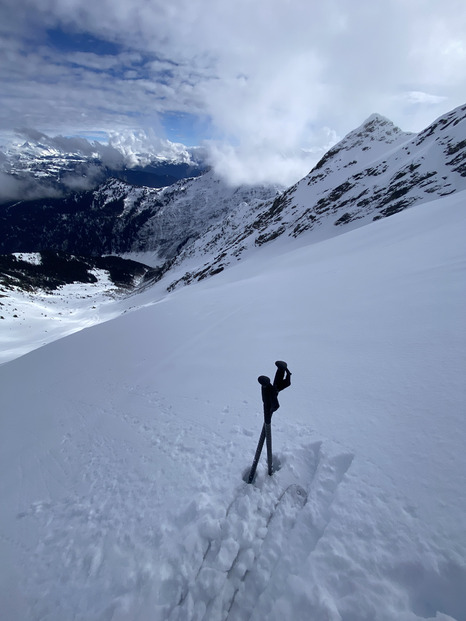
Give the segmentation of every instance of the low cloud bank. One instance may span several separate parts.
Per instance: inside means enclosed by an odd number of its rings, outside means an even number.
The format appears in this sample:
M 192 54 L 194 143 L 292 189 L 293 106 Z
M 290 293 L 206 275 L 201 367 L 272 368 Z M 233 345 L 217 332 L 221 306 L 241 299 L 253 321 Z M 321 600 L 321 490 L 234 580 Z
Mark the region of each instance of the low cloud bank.
M 0 171 L 0 203 L 4 203 L 19 200 L 30 200 L 42 198 L 47 198 L 60 197 L 63 193 L 50 183 L 38 180 L 31 175 L 16 177 L 10 174 Z
M 306 175 L 338 138 L 331 130 L 324 128 L 315 143 L 305 149 L 284 143 L 280 149 L 276 144 L 255 143 L 251 140 L 234 145 L 225 141 L 207 141 L 200 147 L 190 147 L 158 137 L 153 131 L 131 130 L 108 132 L 108 144 L 79 137 L 49 136 L 34 129 L 27 128 L 16 131 L 16 143 L 9 146 L 4 153 L 0 151 L 0 202 L 62 196 L 69 191 L 84 191 L 94 188 L 105 179 L 109 171 L 119 171 L 156 165 L 163 162 L 174 162 L 197 166 L 208 166 L 232 186 L 266 184 L 288 187 Z
M 286 154 L 265 150 L 259 154 L 251 151 L 246 148 L 236 147 L 223 143 L 213 143 L 209 145 L 208 152 L 209 163 L 218 175 L 222 177 L 226 182 L 233 186 L 262 184 L 280 185 L 286 187 L 291 186 L 307 174 L 320 158 L 319 154 L 301 150 Z

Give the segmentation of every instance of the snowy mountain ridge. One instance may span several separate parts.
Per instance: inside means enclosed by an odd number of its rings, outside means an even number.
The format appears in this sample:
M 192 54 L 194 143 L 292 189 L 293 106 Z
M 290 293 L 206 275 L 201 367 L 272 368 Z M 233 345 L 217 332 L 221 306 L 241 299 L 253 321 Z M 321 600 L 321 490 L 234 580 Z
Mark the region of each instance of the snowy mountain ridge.
M 401 211 L 408 207 L 466 189 L 466 104 L 440 118 L 420 134 L 406 134 L 380 115 L 373 115 L 357 129 L 351 132 L 325 155 L 309 174 L 274 200 L 257 209 L 245 209 L 241 206 L 230 212 L 222 222 L 209 228 L 203 236 L 182 250 L 175 262 L 182 272 L 183 262 L 191 266 L 201 262 L 201 268 L 188 270 L 172 284 L 185 283 L 216 273 L 237 260 L 246 252 L 282 236 L 294 239 L 307 232 L 311 241 L 320 241 Z
M 338 168 L 353 166 L 360 168 L 365 166 L 379 155 L 382 155 L 387 152 L 387 145 L 391 145 L 395 148 L 411 139 L 415 134 L 404 132 L 384 116 L 374 113 L 367 118 L 359 127 L 350 132 L 327 152 L 314 168 L 314 170 L 323 168 L 327 162 L 332 161 L 332 168 Z M 362 148 L 358 160 L 354 161 L 352 151 L 358 147 Z M 350 156 L 345 159 L 345 154 Z
M 0 242 L 0 321 L 2 330 L 0 334 L 0 362 L 11 359 L 47 342 L 114 316 L 119 311 L 112 308 L 112 302 L 136 287 L 148 288 L 163 275 L 161 267 L 172 263 L 183 247 L 203 234 L 207 222 L 218 222 L 238 204 L 253 210 L 278 193 L 279 189 L 265 186 L 235 188 L 227 185 L 210 171 L 201 176 L 178 181 L 174 185 L 159 189 L 131 185 L 121 180 L 111 179 L 95 190 L 73 194 L 66 198 L 46 199 L 16 203 L 0 207 L 0 224 L 2 231 Z M 22 253 L 47 253 L 57 257 L 67 252 L 70 261 L 64 261 L 65 266 L 78 262 L 84 267 L 83 282 L 77 276 L 73 285 L 67 280 L 52 292 L 44 285 L 57 277 L 53 269 L 49 279 L 44 272 L 51 263 L 47 262 L 40 272 L 12 256 L 11 252 Z M 111 254 L 126 258 L 125 268 L 134 275 L 131 287 L 115 287 L 110 274 L 104 272 L 99 275 L 99 285 L 88 282 L 86 266 L 107 263 Z M 138 266 L 134 260 L 144 263 Z M 144 278 L 139 277 L 140 270 Z
M 197 239 L 203 234 L 207 226 L 214 226 L 235 209 L 249 209 L 256 212 L 264 204 L 277 196 L 282 189 L 280 186 L 242 186 L 236 187 L 228 185 L 211 170 L 199 177 L 181 180 L 168 187 L 151 191 L 148 195 L 146 190 L 127 188 L 123 190 L 126 212 L 133 210 L 136 205 L 140 212 L 152 208 L 152 213 L 137 231 L 137 239 L 129 250 L 131 252 L 141 252 L 142 259 L 147 252 L 157 256 L 159 264 L 167 259 L 173 259 L 184 246 Z M 108 183 L 115 189 L 115 182 Z M 120 192 L 123 186 L 117 184 Z M 136 198 L 144 195 L 144 199 Z
M 439 119 L 418 135 L 403 132 L 387 119 L 377 114 L 372 115 L 359 127 L 351 132 L 329 151 L 306 177 L 285 191 L 279 187 L 230 187 L 211 171 L 190 180 L 181 180 L 168 187 L 156 190 L 111 179 L 92 192 L 77 193 L 66 198 L 14 203 L 3 208 L 1 215 L 4 234 L 0 244 L 0 252 L 35 252 L 50 248 L 79 254 L 128 253 L 131 257 L 162 268 L 164 273 L 176 268 L 178 276 L 184 261 L 186 268 L 182 282 L 189 282 L 199 274 L 217 273 L 232 261 L 242 256 L 243 252 L 284 235 L 295 238 L 307 231 L 312 231 L 313 239 L 317 241 L 397 212 L 409 206 L 465 188 L 465 121 L 466 107 L 462 106 Z
M 281 187 L 259 186 L 243 186 L 236 188 L 228 185 L 209 170 L 201 176 L 177 181 L 172 185 L 159 189 L 132 185 L 118 179 L 110 179 L 95 190 L 72 194 L 65 198 L 53 198 L 11 203 L 0 208 L 0 219 L 3 231 L 0 247 L 0 253 L 21 252 L 37 252 L 50 249 L 84 255 L 115 254 L 145 252 L 151 254 L 150 264 L 161 264 L 168 259 L 172 259 L 181 247 L 190 240 L 199 237 L 208 225 L 216 222 L 238 205 L 250 204 L 255 207 L 277 195 Z
M 197 165 L 203 161 L 205 154 L 201 147 L 187 147 L 181 144 L 159 139 L 152 149 L 136 136 L 120 136 L 118 140 L 112 139 L 106 144 L 80 137 L 50 136 L 28 128 L 17 131 L 18 136 L 0 148 L 9 169 L 11 173 L 29 172 L 34 176 L 48 176 L 53 177 L 63 169 L 67 161 L 78 161 L 83 163 L 97 161 L 110 168 L 144 166 L 151 164 L 163 163 Z M 154 151 L 155 146 L 159 147 L 158 151 Z

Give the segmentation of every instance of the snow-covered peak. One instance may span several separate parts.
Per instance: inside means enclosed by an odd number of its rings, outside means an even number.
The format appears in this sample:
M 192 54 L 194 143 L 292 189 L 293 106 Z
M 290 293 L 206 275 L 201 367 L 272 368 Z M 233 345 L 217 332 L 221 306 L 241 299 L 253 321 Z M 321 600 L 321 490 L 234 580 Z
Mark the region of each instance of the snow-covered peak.
M 294 235 L 316 226 L 316 220 L 320 222 L 330 214 L 340 214 L 334 221 L 347 223 L 365 219 L 369 213 L 376 212 L 375 219 L 393 213 L 413 204 L 432 199 L 432 194 L 445 195 L 466 187 L 464 161 L 466 146 L 466 107 L 462 107 L 442 117 L 419 135 L 403 132 L 387 119 L 378 114 L 372 115 L 358 128 L 351 132 L 328 152 L 306 178 L 302 180 L 287 192 L 290 204 L 300 208 L 299 226 L 294 230 Z
M 371 160 L 377 158 L 394 147 L 410 140 L 415 134 L 404 132 L 384 116 L 374 113 L 356 129 L 351 131 L 339 142 L 328 151 L 309 174 L 310 179 L 314 175 L 319 179 L 324 175 L 332 174 L 345 167 L 360 167 L 367 164 Z
M 361 134 L 372 139 L 381 140 L 386 140 L 391 141 L 392 137 L 401 134 L 406 134 L 389 119 L 386 117 L 377 113 L 373 113 L 365 120 L 361 126 L 349 134 Z
M 5 234 L 3 241 L 4 252 L 40 250 L 39 244 L 49 243 L 53 234 L 54 248 L 77 253 L 138 253 L 138 258 L 169 273 L 169 286 L 178 281 L 187 282 L 216 273 L 249 251 L 281 236 L 295 238 L 306 232 L 312 233 L 312 241 L 319 241 L 401 211 L 407 207 L 466 189 L 466 105 L 442 117 L 418 135 L 404 132 L 383 116 L 373 114 L 332 148 L 306 177 L 278 196 L 278 187 L 229 187 L 212 170 L 197 178 L 184 179 L 164 188 L 154 189 L 112 180 L 64 207 L 57 204 L 57 214 L 45 240 L 38 232 L 45 230 L 42 221 L 33 226 L 27 222 L 29 239 L 35 247 L 12 248 L 10 242 L 17 243 L 16 222 L 11 222 L 10 235 Z M 151 253 L 150 262 L 139 253 Z M 50 220 L 50 209 L 44 216 Z M 82 248 L 83 240 L 90 243 Z

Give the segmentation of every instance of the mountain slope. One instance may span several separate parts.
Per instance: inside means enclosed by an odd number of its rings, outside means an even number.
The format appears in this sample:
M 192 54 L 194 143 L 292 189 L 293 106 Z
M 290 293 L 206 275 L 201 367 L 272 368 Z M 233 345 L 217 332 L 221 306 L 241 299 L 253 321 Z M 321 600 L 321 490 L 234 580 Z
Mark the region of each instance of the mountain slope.
M 466 188 L 466 105 L 443 116 L 418 135 L 404 133 L 383 116 L 374 115 L 332 148 L 306 177 L 277 197 L 278 188 L 254 187 L 230 188 L 211 171 L 196 179 L 183 180 L 167 188 L 157 190 L 145 187 L 135 187 L 121 181 L 111 180 L 94 191 L 75 194 L 67 198 L 11 203 L 0 210 L 0 223 L 4 232 L 0 244 L 0 252 L 33 252 L 52 249 L 82 254 L 127 253 L 163 268 L 163 272 L 171 272 L 173 286 L 218 273 L 248 250 L 283 236 L 296 237 L 310 231 L 315 241 L 396 213 L 410 206 Z
M 179 181 L 171 186 L 160 189 L 133 186 L 115 179 L 111 179 L 94 191 L 73 194 L 66 198 L 45 199 L 10 203 L 0 207 L 0 223 L 3 233 L 0 243 L 0 253 L 23 252 L 38 252 L 51 249 L 84 255 L 115 254 L 144 251 L 153 255 L 153 261 L 160 263 L 175 256 L 182 246 L 202 234 L 208 223 L 214 223 L 238 205 L 250 204 L 255 206 L 277 195 L 278 188 L 260 186 L 232 188 L 223 182 L 211 171 L 199 177 Z
M 466 104 L 443 116 L 418 135 L 404 133 L 383 117 L 375 114 L 330 150 L 307 176 L 261 209 L 247 210 L 240 208 L 228 214 L 223 222 L 210 228 L 203 237 L 184 249 L 177 259 L 180 274 L 174 282 L 189 282 L 215 273 L 234 262 L 248 250 L 271 241 L 282 235 L 295 238 L 307 232 L 314 241 L 325 239 L 398 212 L 408 207 L 459 191 L 466 188 Z M 183 261 L 190 267 L 183 273 Z
M 0 367 L 0 608 L 8 620 L 127 619 L 132 621 L 250 619 L 254 621 L 369 619 L 376 621 L 461 621 L 466 618 L 465 479 L 465 297 L 464 192 L 425 204 L 323 242 L 291 247 L 284 236 L 220 275 L 161 298 L 157 287 L 130 301 L 137 310 L 54 343 Z M 276 358 L 289 361 L 293 385 L 283 393 L 272 423 L 274 447 L 283 467 L 269 480 L 262 457 L 256 487 L 245 486 L 240 477 L 251 462 L 262 423 L 258 374 L 272 375 Z M 303 487 L 302 501 L 281 495 L 294 483 Z

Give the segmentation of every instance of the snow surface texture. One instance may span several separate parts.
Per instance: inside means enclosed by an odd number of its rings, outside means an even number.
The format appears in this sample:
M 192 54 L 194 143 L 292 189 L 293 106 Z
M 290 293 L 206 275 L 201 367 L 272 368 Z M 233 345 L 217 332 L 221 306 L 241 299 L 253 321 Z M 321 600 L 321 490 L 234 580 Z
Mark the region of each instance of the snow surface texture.
M 133 311 L 50 344 L 0 367 L 0 610 L 7 621 L 53 621 L 262 620 L 466 620 L 465 382 L 465 192 L 459 192 L 319 243 L 294 248 L 282 237 L 216 277 L 166 295 L 162 284 L 131 299 Z M 258 374 L 273 375 L 275 359 L 286 359 L 293 373 L 292 386 L 280 395 L 281 407 L 272 420 L 274 451 L 282 467 L 269 479 L 263 455 L 253 487 L 241 481 L 252 460 L 262 423 Z
M 121 311 L 114 306 L 115 298 L 122 295 L 110 278 L 107 271 L 95 269 L 93 273 L 98 281 L 94 283 L 76 283 L 64 285 L 53 291 L 37 290 L 33 292 L 24 291 L 21 287 L 3 288 L 0 294 L 0 364 L 13 359 L 47 343 L 119 315 Z M 40 253 L 17 253 L 19 258 L 37 264 L 40 260 Z

